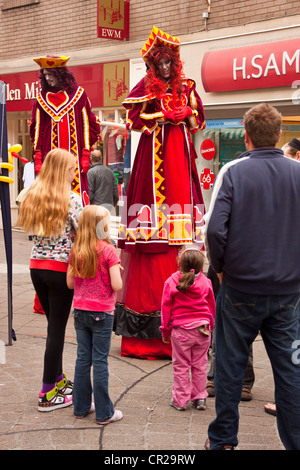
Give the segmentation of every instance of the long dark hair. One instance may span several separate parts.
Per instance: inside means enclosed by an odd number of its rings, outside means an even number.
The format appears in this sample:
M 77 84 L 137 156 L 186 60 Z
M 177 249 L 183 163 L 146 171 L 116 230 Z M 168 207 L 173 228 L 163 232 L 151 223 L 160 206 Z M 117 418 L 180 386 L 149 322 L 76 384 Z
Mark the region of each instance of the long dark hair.
M 43 72 L 44 70 L 48 70 L 54 74 L 55 78 L 59 81 L 60 87 L 60 88 L 65 90 L 70 93 L 71 93 L 76 89 L 77 85 L 76 79 L 75 78 L 72 72 L 66 67 L 56 67 L 58 68 L 45 69 L 41 69 L 41 73 L 39 77 L 42 91 L 49 91 L 50 88 L 47 82 Z

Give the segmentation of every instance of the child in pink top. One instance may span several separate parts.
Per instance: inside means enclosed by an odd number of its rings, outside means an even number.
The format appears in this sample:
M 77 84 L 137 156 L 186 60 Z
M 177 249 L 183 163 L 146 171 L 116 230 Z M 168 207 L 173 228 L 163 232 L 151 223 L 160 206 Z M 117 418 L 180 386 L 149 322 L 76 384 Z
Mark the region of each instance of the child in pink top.
M 77 235 L 70 256 L 67 277 L 68 288 L 74 289 L 73 314 L 78 346 L 74 380 L 73 399 L 75 417 L 82 418 L 95 409 L 97 424 L 106 424 L 122 419 L 122 411 L 115 410 L 109 395 L 108 386 L 109 373 L 108 368 L 108 356 L 110 347 L 115 305 L 115 293 L 122 288 L 122 282 L 120 274 L 120 259 L 117 251 L 111 243 L 108 236 L 109 222 L 110 213 L 103 206 L 89 205 L 84 208 L 79 220 Z M 93 391 L 95 404 L 93 406 L 92 399 L 91 366 L 93 366 Z
M 173 387 L 171 405 L 178 410 L 185 410 L 190 399 L 196 409 L 206 409 L 206 380 L 208 356 L 208 351 L 210 344 L 211 331 L 214 327 L 215 309 L 215 300 L 211 283 L 202 272 L 205 257 L 197 245 L 191 245 L 182 249 L 179 256 L 179 264 L 180 270 L 175 273 L 165 282 L 162 299 L 161 318 L 161 329 L 163 342 L 171 342 L 172 348 L 173 376 Z

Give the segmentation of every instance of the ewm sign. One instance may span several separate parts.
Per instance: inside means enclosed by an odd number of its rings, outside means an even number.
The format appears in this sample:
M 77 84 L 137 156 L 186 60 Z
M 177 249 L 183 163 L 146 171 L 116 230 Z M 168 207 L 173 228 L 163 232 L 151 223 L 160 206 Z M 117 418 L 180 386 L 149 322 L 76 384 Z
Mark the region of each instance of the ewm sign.
M 100 38 L 116 40 L 129 40 L 129 0 L 98 0 L 97 9 L 97 36 Z

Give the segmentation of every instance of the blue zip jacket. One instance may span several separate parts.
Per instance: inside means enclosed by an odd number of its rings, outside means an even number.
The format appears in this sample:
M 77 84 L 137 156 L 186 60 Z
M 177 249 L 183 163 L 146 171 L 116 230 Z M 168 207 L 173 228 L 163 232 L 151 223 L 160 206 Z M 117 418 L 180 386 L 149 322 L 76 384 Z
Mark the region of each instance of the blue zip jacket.
M 259 148 L 244 153 L 237 159 L 225 165 L 219 173 L 214 186 L 210 207 L 205 217 L 205 228 L 207 256 L 215 272 L 224 272 L 224 278 L 233 288 L 247 293 L 268 295 L 293 293 L 300 290 L 300 162 L 284 157 L 282 150 L 274 148 Z

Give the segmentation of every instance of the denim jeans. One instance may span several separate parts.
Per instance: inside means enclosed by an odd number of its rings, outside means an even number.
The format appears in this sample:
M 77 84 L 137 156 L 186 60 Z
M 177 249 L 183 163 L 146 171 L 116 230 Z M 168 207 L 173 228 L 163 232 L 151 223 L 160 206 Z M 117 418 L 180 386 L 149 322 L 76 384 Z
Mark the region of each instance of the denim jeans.
M 74 416 L 85 416 L 90 409 L 92 400 L 92 391 L 94 395 L 96 422 L 106 421 L 114 415 L 114 407 L 109 395 L 109 383 L 108 356 L 110 348 L 113 323 L 113 316 L 104 312 L 93 312 L 74 309 L 73 314 L 78 346 L 75 371 L 73 397 L 74 411 Z M 92 390 L 91 369 L 93 365 L 93 388 Z
M 215 387 L 216 419 L 210 423 L 208 431 L 211 449 L 220 449 L 227 445 L 237 446 L 238 442 L 237 438 L 239 421 L 238 407 L 241 396 L 242 382 L 248 358 L 250 346 L 260 331 L 263 340 L 272 366 L 275 386 L 275 399 L 277 411 L 277 423 L 279 434 L 283 444 L 287 450 L 300 450 L 300 359 L 297 352 L 300 342 L 300 292 L 287 295 L 254 295 L 241 292 L 223 283 L 217 299 L 216 320 L 216 358 Z

